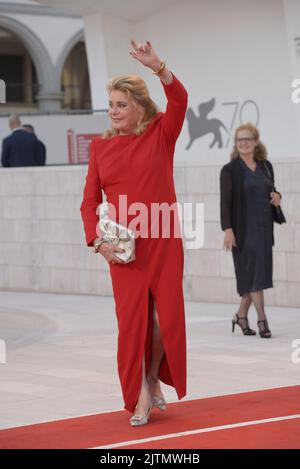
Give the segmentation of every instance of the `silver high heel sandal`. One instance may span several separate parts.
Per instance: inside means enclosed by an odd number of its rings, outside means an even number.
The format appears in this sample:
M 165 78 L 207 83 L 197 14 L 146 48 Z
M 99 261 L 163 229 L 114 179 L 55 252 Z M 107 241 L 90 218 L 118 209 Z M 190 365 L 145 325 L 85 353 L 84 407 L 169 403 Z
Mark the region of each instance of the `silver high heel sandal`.
M 153 406 L 154 406 L 160 409 L 160 410 L 165 411 L 167 403 L 164 397 L 161 397 L 153 396 Z
M 145 425 L 148 423 L 150 416 L 150 415 L 152 408 L 152 404 L 149 408 L 147 413 L 146 416 L 136 415 L 134 415 L 130 418 L 130 422 L 131 426 L 140 426 Z
M 162 396 L 158 396 L 152 395 L 152 398 L 153 406 L 158 408 L 163 411 L 165 411 L 167 403 L 164 397 Z M 152 385 L 157 383 L 158 379 L 153 378 L 152 376 L 148 376 L 147 378 L 150 388 L 150 393 L 151 391 L 151 383 Z

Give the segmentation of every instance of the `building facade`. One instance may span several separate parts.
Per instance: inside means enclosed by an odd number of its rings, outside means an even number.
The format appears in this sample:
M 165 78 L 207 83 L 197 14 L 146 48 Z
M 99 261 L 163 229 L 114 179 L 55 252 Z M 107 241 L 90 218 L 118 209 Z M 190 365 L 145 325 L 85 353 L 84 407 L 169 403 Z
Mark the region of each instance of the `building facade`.
M 38 6 L 35 2 L 26 2 L 26 8 L 38 8 L 32 16 L 9 10 L 16 2 L 0 2 L 0 27 L 20 37 L 22 33 L 27 52 L 36 69 L 35 74 L 29 71 L 28 58 L 26 68 L 41 86 L 36 107 L 62 108 L 62 67 L 71 51 L 84 37 L 90 88 L 91 108 L 97 109 L 107 108 L 106 83 L 111 76 L 126 73 L 138 73 L 146 80 L 153 98 L 163 110 L 165 99 L 159 80 L 129 56 L 130 39 L 135 37 L 139 41 L 150 40 L 168 66 L 184 84 L 189 93 L 189 110 L 176 148 L 175 165 L 175 178 L 179 202 L 203 202 L 205 207 L 205 240 L 202 249 L 186 251 L 185 279 L 186 298 L 192 300 L 226 302 L 238 302 L 231 256 L 222 250 L 223 238 L 219 221 L 219 174 L 221 166 L 228 161 L 234 129 L 240 124 L 249 120 L 257 124 L 275 169 L 277 186 L 283 196 L 283 206 L 288 224 L 275 228 L 274 289 L 267 292 L 267 303 L 277 305 L 300 306 L 300 105 L 297 101 L 297 81 L 300 77 L 300 4 L 298 0 L 185 0 L 154 0 L 150 3 L 143 0 L 110 1 L 42 0 Z M 0 272 L 1 288 L 85 293 L 112 294 L 107 266 L 86 249 L 79 212 L 86 168 L 11 169 L 0 174 L 1 184 L 2 261 Z M 18 178 L 17 191 L 12 185 L 12 178 Z M 40 39 L 34 47 L 33 34 Z
M 91 105 L 88 70 L 85 47 L 83 23 L 81 17 L 72 13 L 61 12 L 36 3 L 27 1 L 9 2 L 0 1 L 0 76 L 6 83 L 6 106 L 1 106 L 1 112 L 48 112 L 66 109 L 90 109 Z

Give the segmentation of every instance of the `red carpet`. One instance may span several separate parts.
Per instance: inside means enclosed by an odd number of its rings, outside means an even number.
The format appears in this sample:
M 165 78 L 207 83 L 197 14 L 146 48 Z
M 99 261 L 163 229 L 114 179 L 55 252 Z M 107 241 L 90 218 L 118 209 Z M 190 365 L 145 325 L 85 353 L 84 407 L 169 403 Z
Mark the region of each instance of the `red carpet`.
M 205 428 L 251 421 L 300 414 L 300 386 L 287 387 L 232 395 L 178 402 L 170 405 L 165 413 L 155 409 L 151 415 L 150 424 L 139 428 L 131 428 L 128 420 L 131 415 L 125 411 L 75 418 L 8 429 L 0 430 L 0 449 L 79 448 L 88 448 L 113 444 L 146 438 Z M 300 423 L 299 419 L 267 423 L 240 428 L 221 430 L 139 444 L 134 443 L 126 448 L 244 448 L 300 448 Z
M 241 428 L 222 430 L 212 432 L 174 438 L 134 445 L 128 445 L 123 449 L 171 449 L 209 449 L 300 449 L 300 418 L 295 420 L 267 423 Z

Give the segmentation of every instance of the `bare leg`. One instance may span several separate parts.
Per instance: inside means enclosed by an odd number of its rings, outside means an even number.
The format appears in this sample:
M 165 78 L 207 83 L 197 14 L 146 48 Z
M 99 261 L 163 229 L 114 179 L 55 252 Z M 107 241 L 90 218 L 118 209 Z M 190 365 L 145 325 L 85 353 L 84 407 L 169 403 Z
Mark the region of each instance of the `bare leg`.
M 158 397 L 162 397 L 163 395 L 160 387 L 159 376 L 159 368 L 164 355 L 164 348 L 161 335 L 160 328 L 159 320 L 157 312 L 156 305 L 155 306 L 153 320 L 152 350 L 152 359 L 150 369 L 147 377 L 152 395 Z
M 151 394 L 149 388 L 148 382 L 146 378 L 145 369 L 145 357 L 143 357 L 142 368 L 142 382 L 141 389 L 137 405 L 136 406 L 134 413 L 134 415 L 140 415 L 142 416 L 147 415 L 149 407 L 151 406 L 152 401 Z
M 142 369 L 142 383 L 138 401 L 133 415 L 144 416 L 148 414 L 149 409 L 152 405 L 152 396 L 163 397 L 158 377 L 160 364 L 164 354 L 164 349 L 160 331 L 159 321 L 157 312 L 156 305 L 154 309 L 153 324 L 152 347 L 152 360 L 148 376 L 146 379 L 145 368 L 145 356 L 143 356 Z

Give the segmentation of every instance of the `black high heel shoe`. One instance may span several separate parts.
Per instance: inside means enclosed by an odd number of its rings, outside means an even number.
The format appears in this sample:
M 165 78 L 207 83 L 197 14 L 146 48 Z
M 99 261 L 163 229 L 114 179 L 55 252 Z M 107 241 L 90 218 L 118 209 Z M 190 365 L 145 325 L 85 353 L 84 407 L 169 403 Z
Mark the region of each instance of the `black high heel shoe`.
M 247 318 L 240 318 L 237 313 L 235 315 L 232 320 L 232 332 L 234 333 L 236 323 L 242 330 L 243 334 L 248 336 L 252 336 L 256 335 L 256 332 L 249 327 L 249 323 Z M 244 321 L 244 324 L 241 322 Z M 242 326 L 244 325 L 245 327 Z
M 257 322 L 257 323 L 259 330 L 259 334 L 261 338 L 271 338 L 272 336 L 272 334 L 269 328 L 267 320 L 261 320 Z M 263 328 L 260 328 L 259 324 L 261 323 L 263 324 Z

